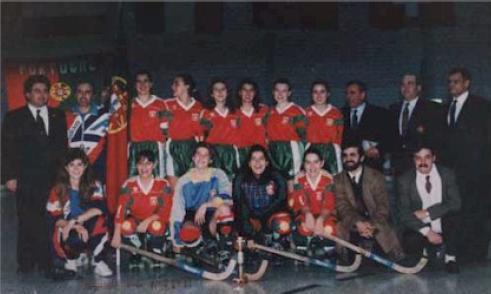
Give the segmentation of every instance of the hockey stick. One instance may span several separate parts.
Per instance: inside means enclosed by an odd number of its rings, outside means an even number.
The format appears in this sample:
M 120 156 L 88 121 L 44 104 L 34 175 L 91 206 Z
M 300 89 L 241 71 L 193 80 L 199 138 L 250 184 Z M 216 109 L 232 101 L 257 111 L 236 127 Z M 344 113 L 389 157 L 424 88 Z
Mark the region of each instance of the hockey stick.
M 241 285 L 245 284 L 249 281 L 256 281 L 262 278 L 265 273 L 268 266 L 268 260 L 262 260 L 261 265 L 255 273 L 248 273 L 244 272 L 244 253 L 243 248 L 244 250 L 245 241 L 243 237 L 239 236 L 236 241 L 237 249 L 238 273 L 238 277 L 234 281 Z
M 330 269 L 339 272 L 351 272 L 356 271 L 359 267 L 361 263 L 361 256 L 357 254 L 354 261 L 352 265 L 346 266 L 341 266 L 336 264 L 329 261 L 324 261 L 307 257 L 293 253 L 279 250 L 269 247 L 258 244 L 251 240 L 249 240 L 247 246 L 251 249 L 257 249 L 284 257 L 304 262 L 308 264 L 311 264 Z
M 219 273 L 215 273 L 209 272 L 199 268 L 189 265 L 185 262 L 162 256 L 161 255 L 144 250 L 131 246 L 122 243 L 120 248 L 130 252 L 134 254 L 138 254 L 144 256 L 160 261 L 167 264 L 178 268 L 182 270 L 195 275 L 199 277 L 211 280 L 220 281 L 227 279 L 233 272 L 237 262 L 231 258 L 224 272 Z
M 262 260 L 258 270 L 254 273 L 245 273 L 245 276 L 248 281 L 257 281 L 261 279 L 265 273 L 268 267 L 269 262 L 266 260 Z
M 424 268 L 428 261 L 427 257 L 423 256 L 415 266 L 411 267 L 405 267 L 378 255 L 370 252 L 364 249 L 349 242 L 332 235 L 327 235 L 326 237 L 331 240 L 353 251 L 377 262 L 381 264 L 398 272 L 405 274 L 414 274 L 420 272 Z

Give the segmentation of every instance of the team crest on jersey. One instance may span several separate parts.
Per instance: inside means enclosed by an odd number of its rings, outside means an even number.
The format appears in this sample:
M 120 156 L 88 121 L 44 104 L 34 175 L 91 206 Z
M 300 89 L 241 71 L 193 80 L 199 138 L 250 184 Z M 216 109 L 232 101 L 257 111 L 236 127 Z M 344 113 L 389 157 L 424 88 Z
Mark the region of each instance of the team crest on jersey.
M 158 200 L 156 196 L 152 196 L 151 198 L 150 196 L 150 205 L 153 206 L 157 206 L 158 202 Z
M 191 121 L 198 121 L 199 119 L 199 113 L 192 113 L 191 119 L 193 120 Z
M 153 118 L 157 117 L 157 111 L 155 110 L 150 110 L 149 113 L 149 117 Z
M 334 120 L 331 118 L 327 118 L 326 121 L 326 125 L 329 126 L 333 126 L 334 124 Z
M 237 127 L 237 119 L 232 119 L 230 122 L 232 127 L 235 128 Z
M 312 111 L 308 111 L 307 114 L 308 116 L 312 116 L 313 114 L 313 112 Z
M 256 126 L 261 126 L 262 124 L 262 118 L 258 117 L 259 118 L 255 118 L 254 121 Z
M 138 193 L 139 192 L 139 188 L 135 186 L 132 188 L 132 192 L 134 193 Z
M 211 118 L 215 117 L 215 113 L 211 112 L 210 115 L 210 117 L 213 117 Z
M 288 124 L 289 122 L 289 117 L 286 116 L 282 118 L 282 124 Z

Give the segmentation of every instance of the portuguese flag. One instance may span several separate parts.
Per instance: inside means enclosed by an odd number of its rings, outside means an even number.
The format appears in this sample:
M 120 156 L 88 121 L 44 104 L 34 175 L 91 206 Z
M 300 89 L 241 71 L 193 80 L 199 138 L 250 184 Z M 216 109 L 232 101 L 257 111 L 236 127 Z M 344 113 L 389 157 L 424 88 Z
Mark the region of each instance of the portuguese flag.
M 127 118 L 129 98 L 126 86 L 126 81 L 120 77 L 113 77 L 111 89 L 111 106 L 112 114 L 110 118 L 107 139 L 107 151 L 106 174 L 106 184 L 107 204 L 109 212 L 113 215 L 115 214 L 120 189 L 128 175 L 128 158 L 127 154 L 128 138 L 128 116 Z

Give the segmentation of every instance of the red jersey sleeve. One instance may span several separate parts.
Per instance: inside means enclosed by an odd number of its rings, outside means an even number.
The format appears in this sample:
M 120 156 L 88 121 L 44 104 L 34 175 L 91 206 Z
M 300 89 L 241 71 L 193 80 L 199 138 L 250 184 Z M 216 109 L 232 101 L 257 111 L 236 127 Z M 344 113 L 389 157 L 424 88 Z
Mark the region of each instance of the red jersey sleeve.
M 115 223 L 118 224 L 122 224 L 126 218 L 127 209 L 130 201 L 129 189 L 128 189 L 126 182 L 122 187 L 118 199 L 118 203 L 115 216 Z
M 63 216 L 63 208 L 58 195 L 58 189 L 55 187 L 53 187 L 50 192 L 49 195 L 47 205 L 46 207 L 47 211 L 51 217 L 57 218 L 61 216 Z
M 159 217 L 160 221 L 164 224 L 168 224 L 170 220 L 170 215 L 172 207 L 173 190 L 171 186 L 167 183 L 166 183 L 163 188 L 160 198 L 161 204 L 161 206 L 158 212 Z

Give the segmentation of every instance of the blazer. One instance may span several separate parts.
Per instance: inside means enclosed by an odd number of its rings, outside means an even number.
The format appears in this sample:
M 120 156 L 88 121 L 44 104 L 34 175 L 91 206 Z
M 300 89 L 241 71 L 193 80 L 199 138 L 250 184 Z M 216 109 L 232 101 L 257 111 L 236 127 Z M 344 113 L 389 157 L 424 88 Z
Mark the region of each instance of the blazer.
M 417 231 L 426 225 L 413 214 L 417 210 L 422 209 L 422 202 L 421 197 L 417 189 L 416 180 L 416 170 L 414 167 L 398 178 L 397 186 L 398 190 L 398 211 L 399 223 L 404 227 Z M 454 212 L 460 210 L 461 202 L 459 192 L 453 171 L 445 167 L 439 165 L 435 165 L 441 178 L 442 184 L 442 199 L 441 203 L 436 204 L 428 208 L 427 209 L 432 220 L 440 218 L 453 211 Z
M 407 150 L 416 145 L 421 138 L 424 137 L 428 139 L 434 139 L 434 136 L 438 134 L 443 126 L 439 119 L 443 111 L 442 106 L 436 103 L 420 97 L 416 103 L 408 123 L 407 133 L 402 136 L 399 132 L 399 123 L 403 101 L 390 105 L 390 110 L 396 119 L 395 124 L 397 131 L 396 142 L 394 145 L 394 150 L 399 152 Z
M 392 152 L 397 129 L 394 126 L 394 117 L 387 109 L 376 106 L 366 102 L 366 106 L 359 121 L 358 128 L 355 130 L 351 129 L 351 124 L 350 107 L 343 107 L 342 109 L 344 120 L 344 124 L 343 141 L 349 136 L 354 136 L 362 140 L 366 140 L 378 142 L 377 148 L 378 148 L 381 157 L 377 160 L 373 160 L 366 158 L 365 163 L 371 167 L 381 170 L 382 168 L 384 154 L 388 152 Z
M 6 114 L 2 127 L 1 141 L 2 147 L 1 160 L 2 158 L 2 183 L 12 179 L 18 179 L 18 189 L 24 186 L 32 186 L 36 187 L 36 179 L 53 180 L 58 164 L 63 157 L 67 147 L 67 132 L 65 114 L 61 110 L 49 107 L 48 108 L 49 132 L 48 136 L 42 135 L 37 131 L 36 122 L 32 114 L 27 105 L 23 107 L 11 111 Z
M 415 105 L 409 120 L 407 130 L 405 134 L 401 135 L 399 131 L 399 122 L 402 114 L 401 109 L 403 105 L 403 101 L 395 103 L 390 106 L 390 111 L 395 118 L 394 125 L 396 132 L 395 140 L 393 145 L 394 147 L 393 165 L 397 174 L 401 173 L 408 170 L 413 167 L 411 153 L 421 140 L 425 140 L 433 147 L 435 151 L 440 149 L 442 131 L 444 126 L 440 118 L 443 112 L 443 107 L 436 103 L 420 97 Z
M 362 175 L 360 179 L 362 186 L 363 199 L 366 205 L 370 217 L 370 221 L 379 226 L 384 226 L 388 223 L 389 215 L 389 207 L 387 194 L 385 186 L 385 179 L 382 173 L 364 165 Z M 350 228 L 356 224 L 356 222 L 365 220 L 365 218 L 359 214 L 351 181 L 346 170 L 334 176 L 334 188 L 336 200 L 336 209 L 338 220 L 342 226 Z
M 491 174 L 491 104 L 488 100 L 470 93 L 459 114 L 455 127 L 451 129 L 448 125 L 447 120 L 450 104 L 446 104 L 442 120 L 444 123 L 444 144 L 441 149 L 442 160 L 442 164 L 454 169 L 458 180 L 468 179 L 478 185 L 485 183 L 488 188 L 490 187 L 488 179 Z

